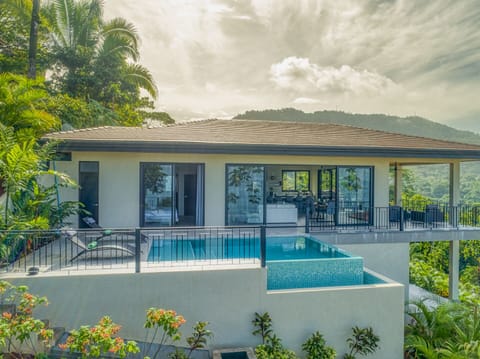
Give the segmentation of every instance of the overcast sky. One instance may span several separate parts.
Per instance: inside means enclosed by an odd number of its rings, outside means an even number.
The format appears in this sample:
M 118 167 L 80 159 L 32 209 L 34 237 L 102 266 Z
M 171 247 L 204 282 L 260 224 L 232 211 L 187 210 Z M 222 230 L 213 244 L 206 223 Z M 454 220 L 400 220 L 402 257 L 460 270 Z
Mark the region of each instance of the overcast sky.
M 135 24 L 142 40 L 141 61 L 152 72 L 159 90 L 157 107 L 170 113 L 177 119 L 231 116 L 249 109 L 294 107 L 308 111 L 332 109 L 363 113 L 386 113 L 404 116 L 416 114 L 439 122 L 460 121 L 480 114 L 480 0 L 438 0 L 432 1 L 328 0 L 324 1 L 294 0 L 136 0 L 106 0 L 105 17 L 121 16 Z

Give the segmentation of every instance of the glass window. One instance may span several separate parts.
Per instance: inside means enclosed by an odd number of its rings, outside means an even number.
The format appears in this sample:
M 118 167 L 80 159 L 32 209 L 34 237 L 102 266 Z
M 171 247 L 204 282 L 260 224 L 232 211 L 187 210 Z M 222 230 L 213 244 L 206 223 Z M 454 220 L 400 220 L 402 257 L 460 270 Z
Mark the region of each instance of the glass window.
M 309 191 L 310 187 L 310 172 L 305 170 L 282 170 L 282 191 L 286 192 L 291 191 L 304 192 Z
M 234 225 L 257 224 L 263 223 L 264 203 L 264 167 L 255 165 L 227 165 L 226 188 L 226 207 L 227 213 L 226 217 L 227 225 Z
M 142 164 L 143 213 L 142 212 L 144 226 L 171 226 L 173 222 L 173 178 L 172 174 L 173 166 L 171 165 L 151 163 Z
M 372 167 L 338 167 L 338 197 L 339 203 L 337 216 L 339 224 L 366 224 L 371 223 L 372 219 L 371 211 L 372 201 Z

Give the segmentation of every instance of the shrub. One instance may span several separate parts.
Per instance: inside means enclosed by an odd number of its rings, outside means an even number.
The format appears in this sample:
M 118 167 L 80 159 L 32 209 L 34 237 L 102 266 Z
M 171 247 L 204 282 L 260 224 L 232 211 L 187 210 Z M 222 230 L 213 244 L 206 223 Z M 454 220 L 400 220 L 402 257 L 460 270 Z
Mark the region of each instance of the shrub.
M 33 312 L 36 307 L 48 304 L 47 298 L 34 295 L 28 292 L 28 286 L 15 286 L 5 281 L 0 281 L 0 302 L 5 307 L 10 307 L 10 309 L 3 312 L 0 318 L 0 350 L 11 354 L 15 352 L 22 357 L 22 352 L 29 351 L 39 355 L 39 349 L 35 342 L 34 338 L 38 338 L 43 346 L 44 353 L 50 345 L 50 341 L 53 336 L 53 331 L 46 328 L 45 323 L 42 321 L 33 317 Z
M 322 335 L 317 331 L 310 336 L 302 345 L 302 350 L 307 353 L 307 359 L 335 359 L 336 355 L 336 351 L 333 348 L 326 346 L 326 343 Z
M 360 328 L 356 326 L 352 328 L 353 333 L 352 336 L 347 339 L 347 343 L 350 348 L 350 352 L 343 357 L 346 359 L 355 359 L 357 354 L 364 356 L 375 352 L 379 348 L 378 343 L 380 339 L 373 331 L 372 327 L 364 328 Z
M 140 351 L 137 345 L 134 341 L 125 342 L 122 338 L 116 336 L 121 327 L 113 322 L 108 316 L 101 318 L 98 324 L 94 327 L 84 326 L 77 330 L 72 330 L 65 343 L 58 346 L 63 350 L 68 350 L 73 353 L 80 353 L 82 358 L 96 358 L 109 353 L 115 354 L 124 359 L 130 353 L 137 353 Z

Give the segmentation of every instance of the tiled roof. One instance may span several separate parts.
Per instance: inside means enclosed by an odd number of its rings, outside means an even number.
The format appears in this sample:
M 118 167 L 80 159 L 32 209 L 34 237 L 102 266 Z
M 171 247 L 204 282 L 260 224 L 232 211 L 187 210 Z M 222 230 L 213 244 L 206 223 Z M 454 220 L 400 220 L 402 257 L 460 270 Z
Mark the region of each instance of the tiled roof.
M 53 133 L 45 136 L 46 139 L 57 139 L 67 142 L 104 143 L 168 143 L 180 146 L 182 143 L 246 145 L 277 146 L 294 146 L 348 148 L 372 148 L 442 150 L 480 151 L 480 146 L 393 133 L 342 125 L 316 123 L 240 120 L 214 120 L 190 121 L 167 126 L 151 127 L 102 127 Z

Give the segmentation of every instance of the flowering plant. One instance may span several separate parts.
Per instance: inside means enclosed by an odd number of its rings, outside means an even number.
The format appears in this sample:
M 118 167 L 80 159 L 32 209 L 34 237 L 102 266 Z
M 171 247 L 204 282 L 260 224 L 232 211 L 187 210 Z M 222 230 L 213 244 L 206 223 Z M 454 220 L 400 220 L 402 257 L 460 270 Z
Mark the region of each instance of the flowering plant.
M 88 326 L 81 326 L 80 329 L 72 331 L 64 344 L 58 346 L 63 350 L 68 350 L 71 352 L 76 352 L 81 353 L 82 358 L 87 358 L 98 357 L 103 354 L 110 353 L 116 354 L 121 358 L 125 358 L 130 353 L 137 353 L 140 351 L 135 341 L 126 342 L 121 338 L 116 336 L 122 326 L 116 324 L 107 316 L 101 318 L 98 324 L 92 327 Z
M 33 317 L 33 311 L 39 305 L 48 305 L 47 298 L 34 295 L 28 292 L 28 286 L 15 286 L 5 281 L 0 281 L 0 302 L 5 310 L 3 312 L 0 317 L 0 351 L 9 353 L 14 357 L 18 357 L 22 358 L 22 352 L 30 352 L 38 355 L 39 348 L 34 339 L 37 338 L 43 346 L 43 352 L 47 350 L 53 337 L 53 330 L 47 329 L 44 322 Z
M 158 337 L 160 337 L 157 349 L 152 357 L 154 359 L 158 356 L 163 345 L 164 345 L 170 340 L 172 343 L 181 339 L 181 334 L 179 329 L 186 321 L 182 315 L 178 315 L 174 310 L 168 310 L 156 308 L 148 308 L 146 315 L 146 320 L 144 326 L 147 329 L 154 329 L 154 330 L 149 341 L 148 339 L 150 336 L 148 331 L 146 332 L 145 341 L 150 343 L 146 349 L 146 354 L 150 353 L 153 343 L 156 342 Z

